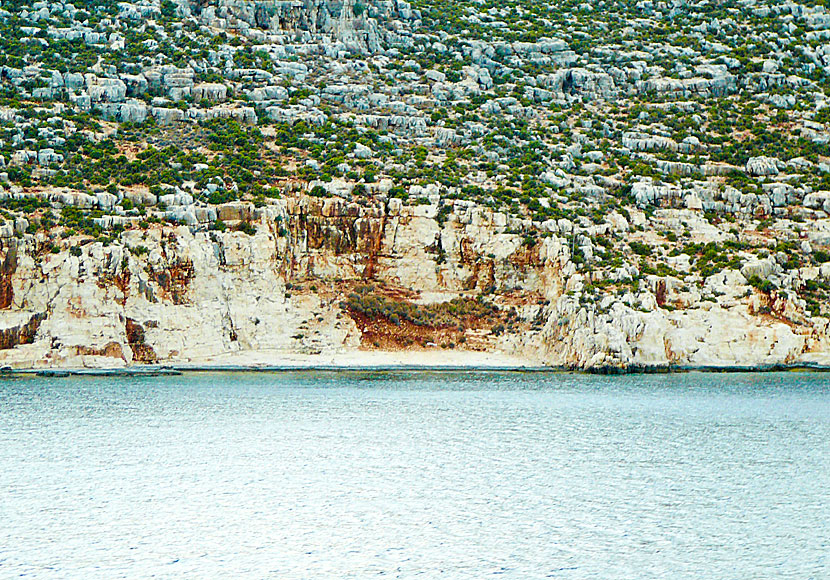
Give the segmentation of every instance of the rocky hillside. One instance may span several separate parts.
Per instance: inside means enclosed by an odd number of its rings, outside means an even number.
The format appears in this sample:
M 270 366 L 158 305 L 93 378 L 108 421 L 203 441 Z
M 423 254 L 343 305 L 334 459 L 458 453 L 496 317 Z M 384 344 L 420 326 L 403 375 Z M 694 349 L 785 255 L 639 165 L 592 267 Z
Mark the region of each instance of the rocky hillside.
M 320 361 L 372 352 L 456 363 L 484 358 L 593 369 L 651 366 L 739 366 L 830 362 L 830 106 L 830 15 L 821 3 L 756 0 L 717 3 L 468 1 L 398 0 L 179 0 L 28 2 L 8 0 L 0 8 L 0 364 L 20 367 L 283 361 L 292 356 Z

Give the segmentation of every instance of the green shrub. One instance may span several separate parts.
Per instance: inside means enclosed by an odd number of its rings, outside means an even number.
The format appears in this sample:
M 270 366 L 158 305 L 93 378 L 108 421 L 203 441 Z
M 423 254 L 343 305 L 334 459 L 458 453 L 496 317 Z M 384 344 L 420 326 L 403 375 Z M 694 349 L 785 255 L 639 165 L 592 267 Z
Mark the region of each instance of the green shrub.
M 249 221 L 246 220 L 239 223 L 234 229 L 236 230 L 252 236 L 256 233 L 256 227 Z
M 649 256 L 653 253 L 651 247 L 644 243 L 637 241 L 629 242 L 629 246 L 634 253 L 641 256 Z
M 768 294 L 775 290 L 776 288 L 775 284 L 769 280 L 763 279 L 757 276 L 753 276 L 748 279 L 748 283 L 760 291 L 764 293 Z

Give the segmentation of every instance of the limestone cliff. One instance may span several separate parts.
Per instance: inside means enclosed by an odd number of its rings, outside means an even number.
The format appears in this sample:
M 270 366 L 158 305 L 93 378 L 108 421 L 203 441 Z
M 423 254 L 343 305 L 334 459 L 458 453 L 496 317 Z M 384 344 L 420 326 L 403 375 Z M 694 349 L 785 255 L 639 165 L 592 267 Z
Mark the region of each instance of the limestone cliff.
M 706 280 L 703 292 L 684 289 L 671 277 L 646 276 L 638 293 L 606 294 L 599 301 L 589 302 L 591 274 L 579 273 L 572 260 L 573 237 L 561 232 L 530 240 L 519 234 L 523 222 L 469 202 L 406 206 L 393 199 L 381 204 L 297 196 L 260 207 L 238 202 L 217 208 L 227 225 L 244 224 L 238 230 L 217 231 L 166 224 L 124 231 L 114 242 L 48 248 L 41 234 L 4 234 L 0 259 L 0 364 L 18 367 L 96 367 L 140 364 L 208 363 L 235 359 L 275 364 L 288 355 L 315 355 L 323 365 L 331 355 L 372 351 L 433 352 L 454 362 L 463 361 L 464 353 L 494 353 L 535 364 L 590 368 L 641 365 L 745 365 L 828 361 L 828 320 L 804 315 L 794 301 L 750 287 L 742 273 L 727 270 Z
M 331 49 L 336 49 L 338 44 L 344 49 L 362 52 L 376 52 L 388 45 L 405 44 L 411 33 L 407 32 L 419 17 L 419 13 L 403 0 L 291 0 L 191 0 L 179 2 L 180 10 L 183 14 L 196 16 L 203 22 L 215 28 L 235 30 L 245 34 L 267 33 L 286 42 L 319 42 Z

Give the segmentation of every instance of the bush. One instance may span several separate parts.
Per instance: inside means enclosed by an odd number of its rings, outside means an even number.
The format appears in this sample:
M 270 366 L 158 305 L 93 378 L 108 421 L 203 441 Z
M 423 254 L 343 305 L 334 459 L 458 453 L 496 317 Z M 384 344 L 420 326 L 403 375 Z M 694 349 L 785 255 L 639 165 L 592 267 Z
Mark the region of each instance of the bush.
M 256 228 L 251 222 L 247 221 L 241 221 L 234 229 L 236 230 L 252 236 L 256 233 Z
M 760 291 L 764 293 L 769 294 L 776 289 L 776 285 L 769 280 L 763 279 L 757 276 L 753 276 L 749 278 L 748 283 Z
M 651 247 L 644 243 L 637 241 L 629 242 L 629 246 L 634 253 L 640 256 L 650 256 L 652 252 Z
M 357 287 L 340 306 L 345 309 L 372 319 L 385 319 L 398 327 L 405 321 L 417 326 L 433 328 L 444 327 L 458 327 L 462 320 L 486 320 L 493 317 L 497 311 L 496 307 L 483 301 L 469 298 L 456 298 L 447 302 L 428 305 L 420 305 L 405 301 L 392 300 L 376 294 L 371 286 Z
M 453 207 L 450 205 L 442 205 L 439 209 L 436 218 L 437 223 L 438 222 L 439 226 L 443 227 L 452 211 L 453 211 Z

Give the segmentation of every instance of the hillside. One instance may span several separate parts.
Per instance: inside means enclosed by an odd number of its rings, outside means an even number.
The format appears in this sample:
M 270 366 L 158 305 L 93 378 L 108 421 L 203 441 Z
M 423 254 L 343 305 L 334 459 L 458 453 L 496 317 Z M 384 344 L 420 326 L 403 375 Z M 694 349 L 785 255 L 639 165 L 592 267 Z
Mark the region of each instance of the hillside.
M 635 368 L 643 366 L 748 366 L 830 362 L 830 102 L 830 15 L 821 2 L 584 2 L 385 0 L 180 0 L 29 2 L 6 0 L 0 11 L 0 366 L 49 367 L 359 361 L 551 365 L 584 369 Z

